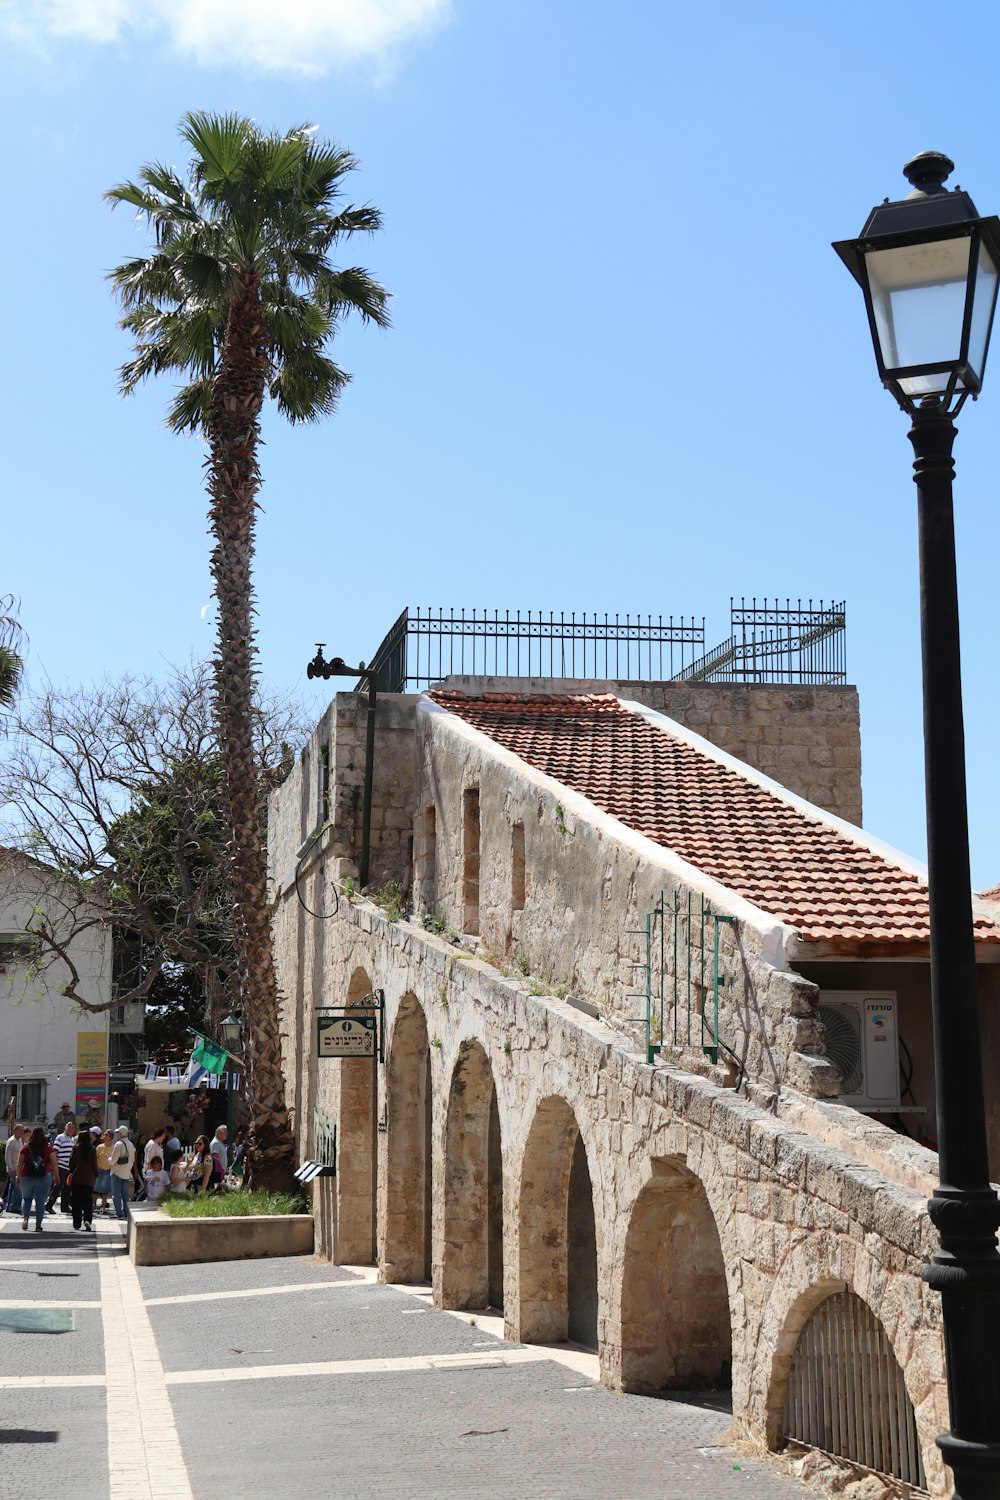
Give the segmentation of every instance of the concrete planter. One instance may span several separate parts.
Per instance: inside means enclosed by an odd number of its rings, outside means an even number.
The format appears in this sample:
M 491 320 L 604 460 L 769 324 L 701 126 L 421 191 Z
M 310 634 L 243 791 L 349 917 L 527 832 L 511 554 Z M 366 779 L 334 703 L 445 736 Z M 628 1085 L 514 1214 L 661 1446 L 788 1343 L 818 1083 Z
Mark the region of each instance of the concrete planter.
M 127 1235 L 128 1252 L 135 1265 L 160 1265 L 304 1255 L 313 1253 L 313 1219 L 311 1215 L 240 1216 L 199 1219 L 172 1219 L 154 1206 L 130 1205 Z

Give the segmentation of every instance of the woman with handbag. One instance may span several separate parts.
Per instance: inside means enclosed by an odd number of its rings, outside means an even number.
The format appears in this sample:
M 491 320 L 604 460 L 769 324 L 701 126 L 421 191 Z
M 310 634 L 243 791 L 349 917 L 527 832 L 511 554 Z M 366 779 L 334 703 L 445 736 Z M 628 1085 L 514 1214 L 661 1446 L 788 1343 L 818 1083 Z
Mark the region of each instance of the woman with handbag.
M 80 1134 L 72 1152 L 69 1165 L 70 1199 L 74 1229 L 92 1231 L 94 1189 L 99 1170 L 93 1138 L 87 1130 Z
M 59 1170 L 57 1154 L 42 1126 L 36 1126 L 20 1152 L 18 1167 L 18 1177 L 22 1198 L 22 1230 L 27 1231 L 32 1202 L 35 1208 L 36 1232 L 41 1232 L 47 1198 L 52 1186 L 59 1184 Z

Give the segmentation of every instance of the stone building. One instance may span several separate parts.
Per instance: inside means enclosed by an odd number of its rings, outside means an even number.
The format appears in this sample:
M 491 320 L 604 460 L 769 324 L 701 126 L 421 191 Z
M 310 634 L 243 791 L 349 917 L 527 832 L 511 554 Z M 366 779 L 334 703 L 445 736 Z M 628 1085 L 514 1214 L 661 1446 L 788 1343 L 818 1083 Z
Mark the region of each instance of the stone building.
M 374 772 L 373 887 L 394 883 L 372 902 L 354 891 L 364 765 L 363 710 L 356 694 L 338 695 L 269 810 L 276 950 L 285 1003 L 285 1062 L 304 1156 L 336 1151 L 336 1175 L 315 1185 L 319 1246 L 338 1262 L 376 1262 L 385 1281 L 431 1281 L 441 1307 L 502 1307 L 509 1337 L 531 1342 L 572 1341 L 598 1350 L 603 1379 L 615 1388 L 645 1391 L 731 1385 L 736 1431 L 777 1446 L 795 1436 L 944 1496 L 949 1486 L 932 1439 L 947 1426 L 939 1305 L 920 1278 L 935 1243 L 923 1206 L 935 1182 L 934 1122 L 928 998 L 926 881 L 920 868 L 862 833 L 857 699 L 852 689 L 644 684 L 642 705 L 613 683 L 448 682 L 430 694 L 380 699 Z M 333 1061 L 316 1056 L 317 1013 L 338 1005 L 379 1020 L 384 1055 Z M 984 1019 L 994 1028 L 1000 932 L 987 905 L 975 917 Z M 883 1113 L 863 1092 L 882 1078 L 886 1018 L 906 1040 L 904 1086 L 891 1079 Z M 826 1032 L 857 1011 L 862 1073 L 847 1087 Z

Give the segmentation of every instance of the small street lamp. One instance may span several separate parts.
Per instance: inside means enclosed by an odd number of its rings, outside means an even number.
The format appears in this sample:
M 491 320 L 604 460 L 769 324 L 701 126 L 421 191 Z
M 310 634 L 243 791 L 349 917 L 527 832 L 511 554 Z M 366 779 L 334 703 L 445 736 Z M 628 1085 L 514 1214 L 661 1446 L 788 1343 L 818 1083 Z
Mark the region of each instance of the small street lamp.
M 367 681 L 368 693 L 366 728 L 366 752 L 362 824 L 362 845 L 359 864 L 359 889 L 367 888 L 369 877 L 376 707 L 377 689 L 377 669 L 365 667 L 363 662 L 357 667 L 348 667 L 342 658 L 336 656 L 329 662 L 323 656 L 323 643 L 318 643 L 316 655 L 307 665 L 307 678 L 321 677 L 328 680 L 332 676 L 350 677 Z
M 220 1023 L 222 1038 L 228 1050 L 233 1054 L 240 1047 L 242 1039 L 242 1016 L 238 1011 L 231 1011 Z M 226 1093 L 227 1113 L 227 1134 L 231 1136 L 233 1127 L 233 1107 L 232 1068 L 228 1072 Z
M 833 245 L 864 292 L 880 378 L 912 420 L 910 433 L 918 498 L 931 973 L 940 1183 L 929 1202 L 929 1215 L 940 1235 L 940 1248 L 923 1274 L 942 1299 L 951 1431 L 936 1441 L 955 1475 L 955 1500 L 995 1500 L 1000 1493 L 1000 1256 L 997 1249 L 1000 1203 L 990 1183 L 983 1088 L 971 891 L 952 489 L 954 418 L 970 394 L 975 400 L 981 389 L 996 301 L 1000 263 L 1000 218 L 981 218 L 967 193 L 943 186 L 954 164 L 941 153 L 926 152 L 909 161 L 903 171 L 914 189 L 907 198 L 874 207 L 858 239 Z

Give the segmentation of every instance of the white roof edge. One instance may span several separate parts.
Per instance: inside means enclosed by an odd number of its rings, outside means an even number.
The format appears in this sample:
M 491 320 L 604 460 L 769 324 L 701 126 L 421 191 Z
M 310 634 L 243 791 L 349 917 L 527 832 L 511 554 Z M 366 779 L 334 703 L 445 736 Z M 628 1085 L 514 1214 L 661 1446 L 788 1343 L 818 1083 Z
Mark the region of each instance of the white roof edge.
M 792 791 L 746 762 L 723 750 L 707 739 L 660 712 L 634 701 L 619 699 L 623 707 L 643 717 L 672 736 L 681 740 L 716 762 L 764 789 L 812 821 L 824 826 L 846 838 L 856 845 L 878 855 L 927 883 L 927 868 L 925 864 Z
M 798 931 L 750 902 L 668 849 L 636 831 L 554 777 L 542 772 L 442 705 L 422 694 L 417 705 L 418 712 L 441 719 L 437 727 L 488 752 L 495 761 L 518 772 L 526 781 L 560 800 L 565 808 L 673 877 L 713 900 L 727 914 L 738 918 L 760 936 L 762 957 L 774 968 L 787 971 L 789 946 L 798 939 Z

